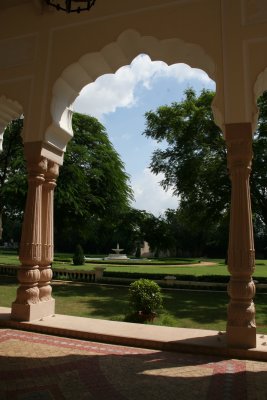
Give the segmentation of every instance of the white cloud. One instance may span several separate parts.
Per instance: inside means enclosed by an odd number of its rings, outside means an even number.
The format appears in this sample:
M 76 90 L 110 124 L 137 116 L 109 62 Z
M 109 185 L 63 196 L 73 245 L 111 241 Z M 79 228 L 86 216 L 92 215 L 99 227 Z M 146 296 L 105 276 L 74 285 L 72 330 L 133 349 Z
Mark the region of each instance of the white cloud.
M 151 89 L 153 80 L 162 77 L 171 77 L 176 79 L 180 83 L 189 80 L 195 79 L 205 83 L 212 82 L 207 74 L 201 70 L 194 69 L 185 64 L 176 64 L 169 66 L 161 61 L 151 61 L 148 55 L 138 55 L 130 65 L 122 67 L 114 74 L 107 74 L 100 77 L 94 82 L 84 88 L 74 104 L 74 109 L 79 112 L 93 115 L 101 119 L 104 115 L 115 111 L 120 107 L 125 107 L 129 108 L 135 106 L 138 101 L 135 92 L 137 85 L 141 84 L 145 89 Z
M 167 208 L 178 208 L 178 198 L 172 194 L 172 190 L 165 191 L 160 185 L 159 183 L 163 178 L 162 174 L 155 175 L 146 167 L 142 172 L 142 174 L 132 179 L 132 187 L 134 192 L 135 202 L 131 205 L 138 209 L 143 209 L 147 211 L 152 213 L 157 216 L 164 213 Z
M 138 95 L 140 86 L 147 90 L 152 90 L 154 84 L 158 78 L 175 78 L 178 84 L 188 81 L 198 81 L 204 85 L 212 82 L 206 73 L 200 70 L 192 68 L 184 64 L 176 64 L 169 66 L 163 62 L 159 61 L 152 62 L 147 55 L 140 55 L 134 59 L 131 65 L 125 66 L 121 68 L 114 74 L 107 74 L 100 77 L 94 82 L 84 88 L 74 104 L 74 109 L 79 112 L 90 114 L 101 120 L 108 114 L 116 112 L 117 109 L 121 107 L 131 108 L 138 105 Z M 144 209 L 156 215 L 162 214 L 168 208 L 177 208 L 178 204 L 178 198 L 172 195 L 172 190 L 164 191 L 159 182 L 164 177 L 161 175 L 154 176 L 148 168 L 140 172 L 138 171 L 138 161 L 135 170 L 132 174 L 132 186 L 134 191 L 135 199 L 133 206 L 139 209 Z M 158 143 L 153 140 L 148 140 L 146 145 L 150 151 L 160 147 L 165 147 L 165 143 Z M 120 141 L 126 141 L 131 139 L 128 132 L 121 134 Z M 133 145 L 129 151 L 134 151 L 135 147 Z M 117 128 L 116 139 L 120 131 Z M 115 140 L 115 137 L 111 137 L 111 140 Z M 138 147 L 139 142 L 135 143 Z

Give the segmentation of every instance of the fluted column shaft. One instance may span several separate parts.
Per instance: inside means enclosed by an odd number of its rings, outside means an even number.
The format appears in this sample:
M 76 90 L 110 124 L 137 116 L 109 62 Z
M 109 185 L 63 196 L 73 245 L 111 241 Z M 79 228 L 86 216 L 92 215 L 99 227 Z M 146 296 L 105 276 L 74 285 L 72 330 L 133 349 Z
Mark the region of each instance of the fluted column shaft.
M 51 294 L 52 290 L 50 283 L 52 276 L 51 264 L 53 260 L 54 235 L 53 231 L 54 219 L 53 215 L 54 195 L 54 190 L 56 186 L 56 179 L 58 175 L 59 165 L 51 161 L 48 161 L 47 170 L 45 174 L 45 180 L 43 184 L 42 193 L 42 238 L 41 257 L 40 266 L 39 293 L 40 301 L 48 301 L 52 299 Z
M 230 302 L 228 306 L 227 333 L 227 337 L 228 345 L 237 347 L 246 348 L 256 347 L 256 335 L 255 310 L 253 299 L 255 292 L 255 287 L 252 277 L 255 267 L 255 257 L 252 220 L 249 177 L 250 177 L 252 157 L 252 137 L 251 124 L 247 123 L 240 124 L 230 124 L 226 125 L 226 132 L 227 158 L 232 187 L 231 198 L 230 232 L 229 237 L 228 260 L 228 268 L 231 275 L 228 287 L 228 293 L 230 297 Z
M 19 257 L 21 262 L 18 273 L 18 278 L 20 285 L 17 291 L 17 296 L 12 305 L 11 319 L 22 321 L 31 321 L 55 314 L 55 301 L 51 296 L 51 290 L 50 282 L 52 277 L 51 264 L 53 257 L 53 194 L 58 174 L 58 163 L 62 163 L 63 155 L 52 152 L 48 145 L 41 142 L 29 142 L 24 144 L 24 152 L 27 164 L 28 176 L 28 191 L 25 209 Z
M 12 305 L 12 318 L 17 319 L 27 319 L 31 305 L 37 305 L 39 302 L 39 293 L 38 282 L 40 278 L 39 265 L 41 258 L 41 230 L 42 208 L 42 185 L 44 181 L 44 174 L 47 168 L 47 160 L 41 156 L 33 160 L 28 160 L 27 164 L 28 176 L 28 189 L 20 247 L 19 257 L 21 264 L 18 273 L 18 278 L 20 285 L 17 291 L 17 296 L 15 301 Z

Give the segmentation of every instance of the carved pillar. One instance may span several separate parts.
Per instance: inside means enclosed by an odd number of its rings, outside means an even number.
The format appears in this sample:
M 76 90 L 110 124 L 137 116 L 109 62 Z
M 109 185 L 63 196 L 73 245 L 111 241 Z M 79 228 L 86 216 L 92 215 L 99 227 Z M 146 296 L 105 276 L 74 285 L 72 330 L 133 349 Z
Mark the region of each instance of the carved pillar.
M 27 153 L 25 149 L 27 161 L 28 179 L 28 191 L 21 238 L 19 259 L 21 263 L 18 273 L 18 278 L 20 285 L 17 291 L 17 296 L 15 301 L 12 305 L 11 319 L 30 321 L 39 317 L 39 293 L 38 282 L 40 278 L 39 265 L 41 258 L 41 229 L 42 207 L 42 185 L 44 181 L 44 174 L 47 168 L 47 161 L 44 157 L 38 156 L 33 156 L 27 157 Z
M 53 216 L 54 196 L 54 189 L 56 186 L 56 180 L 59 171 L 59 167 L 57 163 L 48 160 L 47 170 L 45 177 L 45 182 L 43 183 L 42 196 L 42 252 L 40 266 L 39 295 L 40 302 L 46 302 L 46 306 L 50 308 L 50 314 L 54 314 L 55 301 L 51 296 L 52 289 L 50 283 L 52 276 L 51 264 L 53 260 L 53 230 L 54 220 Z
M 42 200 L 42 255 L 40 265 L 40 278 L 39 282 L 40 300 L 43 301 L 47 301 L 51 299 L 51 289 L 50 282 L 52 278 L 51 264 L 53 260 L 53 201 L 54 189 L 56 185 L 56 179 L 58 175 L 58 165 L 48 160 L 48 166 L 47 171 L 45 175 L 45 182 L 43 183 Z
M 255 267 L 255 258 L 251 206 L 249 176 L 251 171 L 252 151 L 252 132 L 250 123 L 226 124 L 226 138 L 228 165 L 232 185 L 231 204 L 230 231 L 228 255 L 228 268 L 231 275 L 228 287 L 228 293 L 230 297 L 230 302 L 228 306 L 227 335 L 228 345 L 243 348 L 252 348 L 256 346 L 255 306 L 254 308 L 253 298 L 255 294 L 255 287 L 252 277 Z

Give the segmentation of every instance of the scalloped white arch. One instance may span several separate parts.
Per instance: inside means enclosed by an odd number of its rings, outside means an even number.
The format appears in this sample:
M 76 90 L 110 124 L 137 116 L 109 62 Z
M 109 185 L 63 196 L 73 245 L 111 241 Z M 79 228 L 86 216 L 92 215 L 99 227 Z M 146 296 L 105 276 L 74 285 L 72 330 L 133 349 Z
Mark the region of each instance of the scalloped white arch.
M 159 60 L 163 61 L 169 65 L 176 63 L 185 63 L 192 67 L 204 70 L 211 78 L 215 80 L 215 66 L 214 62 L 211 58 L 199 45 L 188 43 L 176 38 L 163 40 L 159 40 L 151 36 L 142 36 L 137 32 L 133 30 L 127 30 L 118 37 L 117 41 L 111 43 L 106 46 L 98 53 L 90 53 L 83 56 L 76 62 L 67 67 L 56 81 L 53 87 L 51 106 L 52 123 L 47 129 L 45 133 L 45 141 L 50 144 L 64 151 L 67 143 L 73 134 L 71 124 L 72 111 L 71 106 L 83 87 L 96 80 L 99 76 L 109 73 L 114 73 L 121 67 L 125 65 L 129 65 L 135 57 L 142 53 L 148 54 L 152 61 Z M 214 112 L 217 123 L 221 124 L 222 118 L 218 109 L 214 104 Z
M 13 120 L 21 116 L 23 111 L 22 106 L 16 101 L 14 101 L 5 97 L 6 96 L 1 96 L 0 99 L 0 153 L 2 150 L 3 136 L 6 126 Z
M 258 115 L 257 100 L 263 93 L 263 92 L 267 90 L 267 66 L 258 76 L 255 82 L 254 87 L 254 100 L 253 119 L 252 118 L 254 130 L 255 132 L 257 124 L 258 119 Z

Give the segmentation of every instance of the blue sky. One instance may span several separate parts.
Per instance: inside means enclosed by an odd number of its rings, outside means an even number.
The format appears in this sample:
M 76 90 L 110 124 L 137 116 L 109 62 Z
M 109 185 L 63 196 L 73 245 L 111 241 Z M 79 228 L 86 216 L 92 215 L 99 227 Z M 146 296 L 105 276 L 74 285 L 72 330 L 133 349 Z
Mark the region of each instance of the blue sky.
M 153 140 L 142 135 L 145 129 L 145 112 L 166 104 L 182 100 L 185 88 L 192 87 L 198 92 L 204 88 L 215 90 L 215 83 L 202 71 L 191 68 L 184 64 L 177 64 L 169 66 L 160 61 L 152 62 L 147 55 L 141 55 L 134 59 L 131 65 L 122 67 L 114 74 L 104 75 L 84 88 L 74 104 L 74 110 L 97 117 L 106 128 L 110 139 L 125 164 L 125 170 L 130 176 L 130 182 L 134 192 L 135 199 L 133 206 L 153 213 L 158 216 L 168 208 L 176 208 L 178 204 L 178 198 L 172 195 L 172 190 L 164 191 L 159 183 L 162 177 L 160 175 L 156 176 L 148 169 L 153 150 L 161 146 Z

